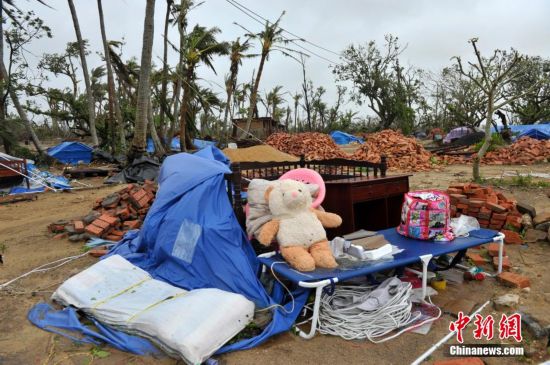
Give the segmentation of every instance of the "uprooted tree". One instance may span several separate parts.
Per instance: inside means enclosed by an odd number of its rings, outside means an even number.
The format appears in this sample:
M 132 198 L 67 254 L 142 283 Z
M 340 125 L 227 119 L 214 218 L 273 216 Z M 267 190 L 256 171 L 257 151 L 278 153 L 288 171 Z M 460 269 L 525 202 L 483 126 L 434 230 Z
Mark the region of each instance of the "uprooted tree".
M 514 101 L 531 94 L 542 82 L 546 82 L 547 77 L 543 78 L 520 92 L 514 93 L 510 87 L 511 83 L 519 78 L 526 73 L 525 57 L 520 55 L 516 50 L 512 49 L 511 51 L 495 50 L 490 58 L 486 58 L 481 55 L 477 45 L 478 39 L 474 38 L 469 41 L 473 48 L 475 56 L 475 62 L 468 62 L 468 67 L 464 66 L 461 57 L 454 57 L 456 62 L 455 66 L 462 76 L 473 83 L 479 88 L 486 98 L 485 131 L 485 136 L 483 145 L 477 154 L 473 159 L 473 179 L 477 181 L 480 180 L 479 166 L 480 162 L 490 145 L 492 120 L 494 112 L 508 105 Z

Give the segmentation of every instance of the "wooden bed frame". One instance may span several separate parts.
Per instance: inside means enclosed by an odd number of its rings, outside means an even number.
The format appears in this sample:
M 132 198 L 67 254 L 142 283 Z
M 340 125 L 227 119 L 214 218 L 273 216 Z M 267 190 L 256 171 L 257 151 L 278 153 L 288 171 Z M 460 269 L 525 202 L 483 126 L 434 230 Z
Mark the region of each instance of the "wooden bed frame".
M 386 177 L 387 165 L 386 157 L 382 156 L 380 163 L 376 163 L 344 159 L 312 160 L 306 161 L 303 155 L 299 161 L 267 162 L 249 162 L 231 163 L 231 169 L 232 173 L 226 175 L 226 179 L 228 187 L 228 196 L 240 225 L 245 227 L 245 219 L 244 206 L 246 202 L 242 197 L 241 193 L 246 190 L 251 179 L 258 178 L 269 180 L 276 180 L 287 171 L 298 168 L 307 168 L 315 170 L 322 176 L 325 181 L 362 178 L 381 179 Z
M 8 169 L 0 164 L 0 187 L 4 185 L 9 186 L 15 183 L 16 184 L 20 182 L 25 179 L 27 184 L 27 188 L 30 188 L 29 180 L 21 174 L 23 174 L 28 176 L 29 174 L 27 170 L 27 162 L 25 158 L 21 160 L 13 160 L 15 161 L 7 160 L 0 160 L 2 164 L 9 167 Z M 12 171 L 14 170 L 18 171 L 19 172 Z M 9 168 L 13 169 L 11 171 Z

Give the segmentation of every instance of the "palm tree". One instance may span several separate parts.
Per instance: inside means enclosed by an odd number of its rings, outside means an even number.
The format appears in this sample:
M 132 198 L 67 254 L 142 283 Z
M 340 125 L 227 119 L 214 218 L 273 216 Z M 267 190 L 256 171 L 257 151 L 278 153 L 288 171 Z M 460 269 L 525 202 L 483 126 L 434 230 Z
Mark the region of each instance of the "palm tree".
M 283 12 L 279 18 L 274 23 L 266 22 L 264 30 L 256 34 L 249 33 L 248 37 L 259 39 L 261 46 L 260 63 L 250 97 L 250 102 L 247 114 L 247 120 L 245 130 L 240 134 L 240 139 L 246 138 L 249 133 L 253 115 L 257 100 L 259 85 L 265 62 L 268 58 L 270 53 L 274 50 L 280 51 L 284 54 L 289 56 L 288 51 L 294 51 L 287 48 L 281 47 L 281 44 L 286 44 L 292 41 L 283 36 L 283 29 L 279 27 L 279 23 L 285 12 Z
M 187 126 L 190 121 L 190 103 L 196 90 L 192 87 L 196 78 L 196 67 L 201 63 L 203 63 L 215 72 L 212 60 L 215 55 L 224 55 L 229 53 L 229 44 L 226 42 L 217 42 L 216 35 L 221 31 L 217 28 L 212 28 L 208 29 L 197 24 L 192 31 L 186 37 L 184 43 L 184 49 L 179 50 L 183 53 L 185 75 L 179 75 L 184 77 L 183 82 L 183 97 L 180 109 L 180 145 L 182 151 L 186 151 L 186 146 L 191 146 L 191 136 L 185 132 L 191 125 Z
M 112 152 L 116 153 L 116 128 L 118 125 L 118 130 L 120 147 L 124 150 L 126 141 L 125 140 L 123 124 L 122 120 L 118 117 L 120 114 L 117 98 L 115 92 L 115 87 L 109 49 L 109 44 L 107 40 L 102 6 L 102 0 L 97 0 L 98 9 L 102 39 L 104 50 L 104 56 L 106 64 L 108 91 L 108 117 L 110 130 L 111 148 Z M 117 116 L 115 119 L 115 109 Z
M 151 62 L 154 32 L 154 14 L 155 0 L 147 0 L 144 22 L 143 40 L 139 81 L 138 90 L 135 123 L 134 135 L 131 148 L 129 154 L 129 160 L 131 161 L 136 158 L 142 156 L 146 149 L 146 142 L 148 118 L 148 113 L 150 93 Z
M 88 115 L 90 131 L 93 145 L 97 146 L 99 143 L 96 130 L 95 123 L 95 110 L 94 106 L 95 104 L 90 81 L 89 72 L 87 67 L 85 45 L 81 33 L 77 15 L 73 0 L 68 0 L 69 7 L 71 12 L 73 24 L 75 29 L 82 67 L 86 90 L 88 106 Z
M 239 37 L 233 42 L 231 42 L 230 61 L 230 73 L 229 77 L 226 81 L 226 88 L 227 96 L 223 122 L 224 136 L 227 131 L 228 127 L 228 119 L 229 113 L 231 106 L 231 99 L 236 89 L 237 85 L 237 79 L 239 68 L 242 63 L 243 58 L 253 57 L 253 55 L 249 55 L 243 54 L 251 48 L 251 43 L 250 45 L 248 38 L 245 42 L 241 43 Z
M 276 85 L 271 91 L 266 94 L 266 100 L 267 104 L 268 112 L 273 119 L 279 120 L 280 115 L 280 111 L 278 107 L 284 100 L 280 91 L 284 88 L 280 85 Z M 269 110 L 269 106 L 273 107 Z
M 163 63 L 161 83 L 160 102 L 160 127 L 162 138 L 166 140 L 166 127 L 165 120 L 166 108 L 168 107 L 167 94 L 168 72 L 168 28 L 170 21 L 170 15 L 172 10 L 173 0 L 166 0 L 166 9 L 164 27 L 163 52 Z M 168 147 L 171 142 L 170 141 L 166 141 Z

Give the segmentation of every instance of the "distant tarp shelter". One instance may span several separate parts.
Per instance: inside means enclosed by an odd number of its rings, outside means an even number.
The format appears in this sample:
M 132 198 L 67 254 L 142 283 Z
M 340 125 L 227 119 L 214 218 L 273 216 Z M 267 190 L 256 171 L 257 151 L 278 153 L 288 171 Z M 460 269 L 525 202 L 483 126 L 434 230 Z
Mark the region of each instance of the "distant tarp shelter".
M 215 146 L 217 142 L 215 141 L 209 141 L 198 139 L 193 139 L 193 143 L 194 147 L 200 150 L 208 146 Z M 171 142 L 171 151 L 176 152 L 180 152 L 180 141 L 179 137 L 174 137 Z M 154 144 L 152 138 L 147 138 L 147 146 L 146 151 L 149 153 L 154 153 L 155 149 Z
M 56 146 L 52 147 L 47 150 L 48 155 L 65 164 L 90 163 L 92 159 L 92 147 L 91 147 L 79 142 L 63 142 Z
M 512 133 L 517 134 L 517 138 L 525 137 L 525 136 L 541 140 L 546 140 L 550 139 L 550 123 L 541 123 L 543 124 L 520 125 L 509 125 L 510 130 L 511 128 Z M 499 126 L 499 132 L 502 130 L 503 126 Z M 493 132 L 495 131 L 493 128 Z
M 462 127 L 455 128 L 450 131 L 445 137 L 443 140 L 443 143 L 450 143 L 460 138 L 473 133 L 476 132 L 471 128 L 466 126 L 462 126 Z
M 331 138 L 333 139 L 336 144 L 341 145 L 349 144 L 354 142 L 359 143 L 363 143 L 364 141 L 363 139 L 341 131 L 332 131 L 330 134 Z

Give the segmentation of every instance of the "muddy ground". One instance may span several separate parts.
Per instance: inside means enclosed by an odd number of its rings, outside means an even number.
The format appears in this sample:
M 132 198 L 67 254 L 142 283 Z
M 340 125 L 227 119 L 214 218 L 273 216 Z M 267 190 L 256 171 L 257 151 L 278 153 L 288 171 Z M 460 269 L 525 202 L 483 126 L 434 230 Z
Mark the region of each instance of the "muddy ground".
M 173 359 L 134 356 L 106 347 L 107 357 L 99 358 L 91 345 L 77 345 L 62 337 L 41 330 L 31 325 L 26 318 L 28 310 L 36 303 L 47 300 L 58 285 L 71 276 L 94 263 L 96 259 L 87 256 L 55 270 L 26 277 L 0 293 L 0 364 L 91 364 L 163 364 L 177 364 Z M 115 186 L 103 187 L 98 179 L 85 180 L 102 187 L 68 193 L 49 193 L 40 195 L 36 201 L 0 206 L 0 250 L 3 250 L 4 264 L 0 266 L 0 284 L 5 282 L 42 264 L 82 252 L 82 244 L 53 239 L 45 227 L 54 220 L 78 217 L 88 212 L 94 200 L 120 188 Z M 434 325 L 428 335 L 406 334 L 382 344 L 374 344 L 363 341 L 346 341 L 335 337 L 318 335 L 309 342 L 289 333 L 276 336 L 257 348 L 216 357 L 221 362 L 230 364 L 404 364 L 412 361 L 437 341 L 448 333 L 449 322 L 454 318 L 445 313 Z M 503 287 L 492 279 L 450 287 L 432 299 L 438 304 L 454 298 L 468 299 L 479 304 L 501 293 L 516 292 L 521 295 L 521 309 L 531 314 L 545 325 L 550 325 L 550 271 L 545 269 L 550 263 L 550 246 L 547 242 L 520 246 L 507 246 L 506 250 L 516 270 L 530 277 L 532 285 L 530 293 L 521 293 L 517 290 Z M 411 189 L 434 187 L 445 188 L 452 181 L 466 181 L 471 170 L 470 166 L 451 166 L 440 172 L 416 173 L 411 179 Z M 487 364 L 537 363 L 550 357 L 546 347 L 548 339 L 535 341 L 524 329 L 525 340 L 521 343 L 528 355 L 520 358 L 484 358 Z M 502 191 L 535 206 L 537 210 L 550 209 L 550 201 L 544 188 L 508 188 Z M 516 166 L 485 166 L 482 170 L 485 177 L 500 177 L 504 171 L 535 172 L 550 173 L 550 166 L 546 164 L 534 167 Z M 445 358 L 443 350 L 437 350 L 426 363 Z M 482 314 L 497 314 L 492 307 L 487 307 Z M 475 342 L 467 337 L 466 343 Z

